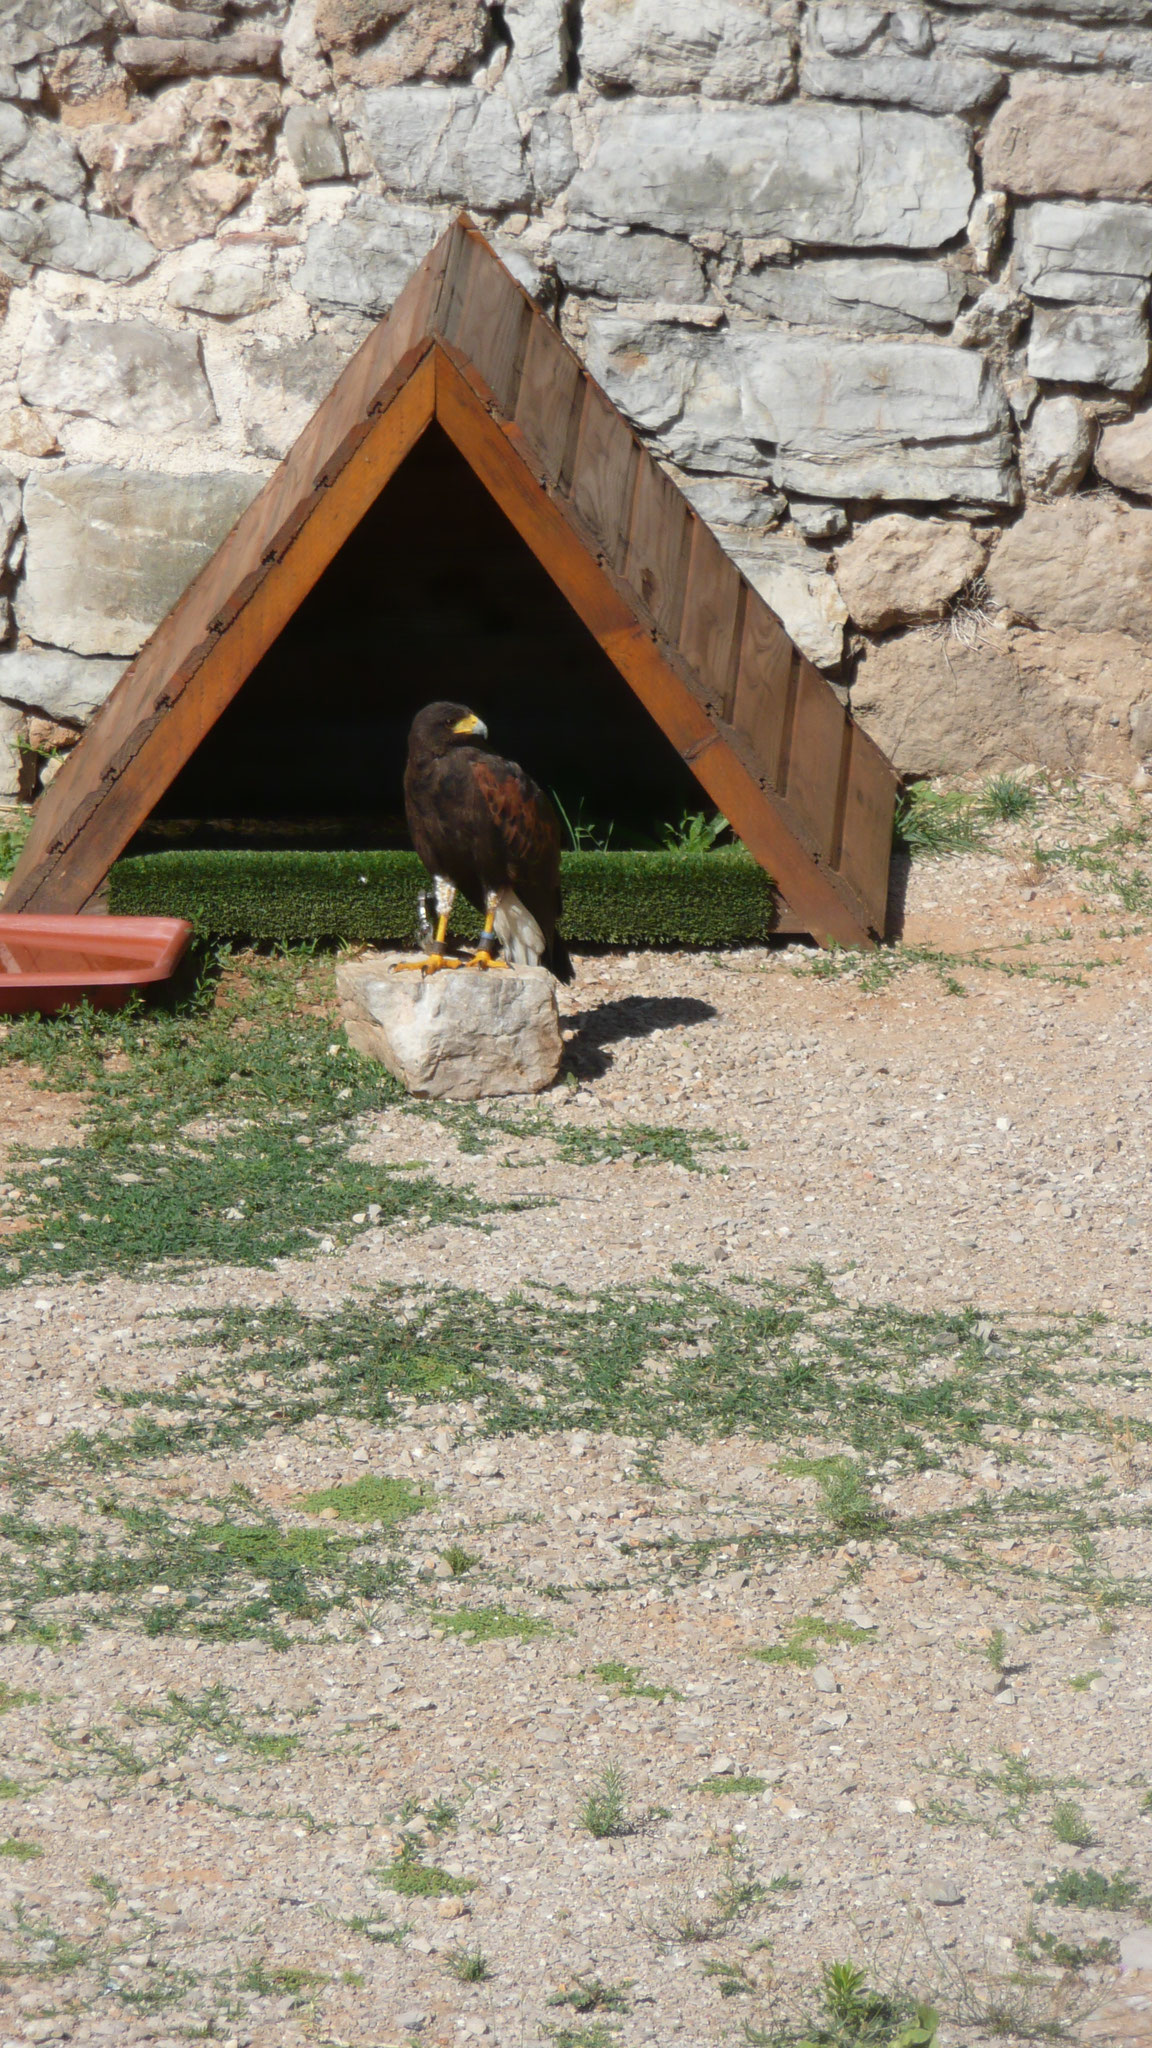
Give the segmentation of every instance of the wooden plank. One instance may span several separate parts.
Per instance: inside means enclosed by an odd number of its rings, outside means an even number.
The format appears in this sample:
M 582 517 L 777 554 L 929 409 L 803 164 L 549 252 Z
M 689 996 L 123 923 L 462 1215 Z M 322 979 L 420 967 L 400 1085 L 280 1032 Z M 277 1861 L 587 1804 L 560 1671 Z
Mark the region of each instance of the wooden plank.
M 762 778 L 766 785 L 781 789 L 784 741 L 790 714 L 790 697 L 796 650 L 780 621 L 750 585 L 746 587 L 743 633 L 737 670 L 731 723 L 745 736 L 762 768 Z
M 641 451 L 625 422 L 591 378 L 585 378 L 583 403 L 569 495 L 570 506 L 607 564 L 618 572 L 624 570 L 632 499 Z
M 159 688 L 148 702 L 126 693 L 124 702 L 132 718 L 92 725 L 49 792 L 66 784 L 65 803 L 53 823 L 39 817 L 4 900 L 8 909 L 78 910 L 97 888 L 111 864 L 297 608 L 432 419 L 435 399 L 434 369 L 430 354 L 377 422 L 333 486 L 319 497 L 310 518 L 225 631 L 214 639 L 204 660 L 179 692 Z
M 691 546 L 683 614 L 679 634 L 679 649 L 699 677 L 702 696 L 709 709 L 726 721 L 732 714 L 744 613 L 743 581 L 739 571 L 704 522 L 693 516 Z
M 787 775 L 784 792 L 790 809 L 805 826 L 821 858 L 834 866 L 839 849 L 840 810 L 847 740 L 847 714 L 833 690 L 813 664 L 801 655 L 797 661 L 795 701 L 788 751 Z
M 850 746 L 838 868 L 867 906 L 871 923 L 878 936 L 884 935 L 896 781 L 890 762 L 858 724 L 849 719 Z
M 470 382 L 477 374 L 506 418 L 513 418 L 534 309 L 525 293 L 474 232 L 469 237 L 469 265 L 465 289 L 457 297 L 437 337 Z
M 551 486 L 559 485 L 573 435 L 573 412 L 583 403 L 583 373 L 578 360 L 550 321 L 541 317 L 532 321 L 515 412 L 516 425 Z
M 436 353 L 436 416 L 441 425 L 584 622 L 599 640 L 607 633 L 632 623 L 633 615 L 573 526 L 566 502 L 542 488 L 521 457 L 511 435 L 491 417 L 453 363 L 438 349 Z
M 728 746 L 684 684 L 676 676 L 645 629 L 637 623 L 624 632 L 607 636 L 602 645 L 687 761 L 698 780 L 785 897 L 802 928 L 822 943 L 834 942 L 855 947 L 872 943 L 860 908 L 847 886 L 800 843 L 786 805 L 771 790 L 763 790 L 732 747 Z
M 673 643 L 677 640 L 683 613 L 693 516 L 681 492 L 650 455 L 640 453 L 623 571 L 624 577 L 659 630 Z

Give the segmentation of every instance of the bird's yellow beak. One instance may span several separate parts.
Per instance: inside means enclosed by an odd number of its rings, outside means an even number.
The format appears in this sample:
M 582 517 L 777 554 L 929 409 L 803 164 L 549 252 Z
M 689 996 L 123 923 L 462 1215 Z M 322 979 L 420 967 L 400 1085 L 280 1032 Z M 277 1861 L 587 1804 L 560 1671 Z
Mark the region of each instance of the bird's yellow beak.
M 476 735 L 482 738 L 487 738 L 487 729 L 483 722 L 473 714 L 469 713 L 464 717 L 455 723 L 452 730 L 457 735 Z

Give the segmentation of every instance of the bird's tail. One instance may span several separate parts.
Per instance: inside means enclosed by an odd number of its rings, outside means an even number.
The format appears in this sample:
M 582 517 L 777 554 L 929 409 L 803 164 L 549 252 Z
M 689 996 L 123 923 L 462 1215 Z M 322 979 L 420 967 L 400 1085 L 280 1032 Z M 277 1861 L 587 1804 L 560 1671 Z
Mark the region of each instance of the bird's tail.
M 558 981 L 567 984 L 574 980 L 574 967 L 564 940 L 558 930 L 553 932 L 551 942 L 543 957 L 542 964 L 547 967 Z

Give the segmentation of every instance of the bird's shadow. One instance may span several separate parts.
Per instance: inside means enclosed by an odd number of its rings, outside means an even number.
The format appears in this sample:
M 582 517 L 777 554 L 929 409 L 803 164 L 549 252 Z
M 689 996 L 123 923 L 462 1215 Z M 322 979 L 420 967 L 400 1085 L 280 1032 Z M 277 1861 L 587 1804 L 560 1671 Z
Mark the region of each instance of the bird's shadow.
M 618 1041 L 646 1037 L 656 1032 L 699 1024 L 711 1020 L 718 1014 L 713 1004 L 694 997 L 665 997 L 636 995 L 612 1000 L 572 1014 L 566 1021 L 573 1034 L 567 1045 L 565 1066 L 581 1079 L 598 1078 L 609 1071 L 614 1061 L 607 1048 Z

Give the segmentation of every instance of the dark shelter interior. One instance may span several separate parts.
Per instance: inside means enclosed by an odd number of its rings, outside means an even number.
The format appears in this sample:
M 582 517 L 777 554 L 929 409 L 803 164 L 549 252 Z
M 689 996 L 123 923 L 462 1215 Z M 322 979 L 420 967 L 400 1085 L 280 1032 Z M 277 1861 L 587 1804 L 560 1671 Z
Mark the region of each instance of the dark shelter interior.
M 610 823 L 613 847 L 658 845 L 663 823 L 710 806 L 691 773 L 443 431 L 434 423 L 414 449 L 168 790 L 129 851 L 167 845 L 388 847 L 406 845 L 401 787 L 408 726 L 416 710 L 436 697 L 464 702 L 484 719 L 495 747 L 523 763 L 542 785 L 556 794 L 569 818 L 601 844 Z

